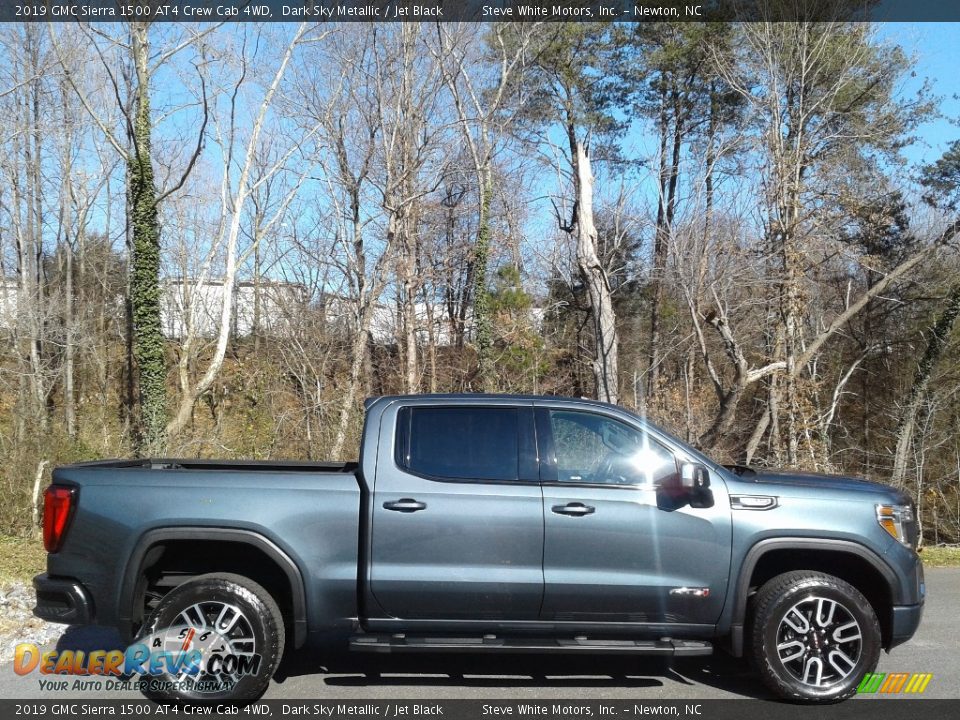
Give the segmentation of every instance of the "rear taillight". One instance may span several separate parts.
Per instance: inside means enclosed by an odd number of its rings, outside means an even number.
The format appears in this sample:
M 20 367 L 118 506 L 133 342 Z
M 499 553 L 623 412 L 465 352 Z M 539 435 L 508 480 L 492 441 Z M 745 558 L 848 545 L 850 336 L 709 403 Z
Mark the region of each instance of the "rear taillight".
M 44 509 L 43 536 L 45 549 L 49 553 L 54 553 L 58 551 L 61 545 L 71 518 L 76 494 L 75 488 L 53 485 L 47 487 L 44 496 Z

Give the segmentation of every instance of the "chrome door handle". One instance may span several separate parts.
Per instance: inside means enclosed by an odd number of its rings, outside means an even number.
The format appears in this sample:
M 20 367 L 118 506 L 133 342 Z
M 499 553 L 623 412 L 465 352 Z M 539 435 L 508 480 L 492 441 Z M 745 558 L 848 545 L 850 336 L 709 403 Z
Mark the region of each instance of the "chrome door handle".
M 410 498 L 403 498 L 397 501 L 389 501 L 383 503 L 383 508 L 389 510 L 407 513 L 411 513 L 426 509 L 426 503 L 420 502 Z
M 586 505 L 578 502 L 576 502 L 563 505 L 556 505 L 551 508 L 553 513 L 577 517 L 592 514 L 595 512 L 595 507 Z

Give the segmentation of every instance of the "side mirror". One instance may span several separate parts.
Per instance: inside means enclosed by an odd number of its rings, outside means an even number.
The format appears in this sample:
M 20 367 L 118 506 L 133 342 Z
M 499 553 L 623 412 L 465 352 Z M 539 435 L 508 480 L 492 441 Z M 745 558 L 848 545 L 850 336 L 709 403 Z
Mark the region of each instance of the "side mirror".
M 691 508 L 708 508 L 713 506 L 714 502 L 713 495 L 710 486 L 709 470 L 703 465 L 698 463 L 681 463 L 681 484 L 688 497 L 688 501 Z
M 688 463 L 681 463 L 681 481 L 683 488 L 694 491 L 701 491 L 710 488 L 709 470 L 703 465 L 698 463 Z

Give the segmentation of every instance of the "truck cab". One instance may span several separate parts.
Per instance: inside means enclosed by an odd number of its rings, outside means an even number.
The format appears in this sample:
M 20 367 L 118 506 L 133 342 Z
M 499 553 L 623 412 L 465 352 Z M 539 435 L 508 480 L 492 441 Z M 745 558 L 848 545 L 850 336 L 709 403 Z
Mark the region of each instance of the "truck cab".
M 518 630 L 531 623 L 561 623 L 572 632 L 621 629 L 684 637 L 711 630 L 721 614 L 729 574 L 731 551 L 731 512 L 720 469 L 657 430 L 618 409 L 581 401 L 511 398 L 458 398 L 408 402 L 398 399 L 377 400 L 367 411 L 380 425 L 368 516 L 370 531 L 366 591 L 368 627 L 390 631 L 402 626 L 440 629 L 443 621 L 456 621 L 462 628 Z M 707 487 L 692 487 L 695 473 Z

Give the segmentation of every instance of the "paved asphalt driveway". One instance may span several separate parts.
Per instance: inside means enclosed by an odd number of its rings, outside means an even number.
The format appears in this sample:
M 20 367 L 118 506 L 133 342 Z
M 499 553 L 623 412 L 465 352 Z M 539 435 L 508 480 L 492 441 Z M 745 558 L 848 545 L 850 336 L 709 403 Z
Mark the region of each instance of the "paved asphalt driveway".
M 578 698 L 599 700 L 611 698 L 646 700 L 769 697 L 763 687 L 744 664 L 719 653 L 714 657 L 669 662 L 640 658 L 539 655 L 343 655 L 329 656 L 309 648 L 286 659 L 264 699 L 482 699 Z M 923 697 L 960 699 L 960 569 L 931 569 L 927 571 L 928 599 L 922 624 L 913 641 L 880 658 L 879 672 L 932 672 L 934 676 Z M 0 669 L 0 697 L 12 699 L 45 698 L 61 700 L 104 697 L 104 693 L 43 691 L 39 688 L 38 675 L 16 676 L 9 662 Z M 92 628 L 70 628 L 57 644 L 62 648 L 90 649 L 117 646 L 108 633 Z M 139 699 L 134 691 L 110 696 Z

